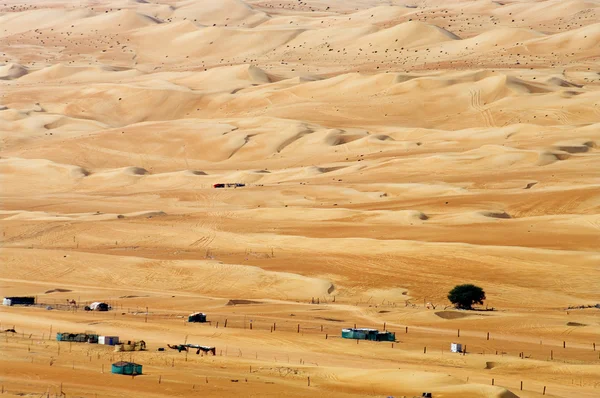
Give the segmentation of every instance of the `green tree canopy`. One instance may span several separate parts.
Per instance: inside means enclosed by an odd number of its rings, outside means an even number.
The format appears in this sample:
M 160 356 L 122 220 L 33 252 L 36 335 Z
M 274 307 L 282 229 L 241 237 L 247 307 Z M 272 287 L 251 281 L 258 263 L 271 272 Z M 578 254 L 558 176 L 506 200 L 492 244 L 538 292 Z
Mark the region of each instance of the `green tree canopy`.
M 472 284 L 464 284 L 455 286 L 449 293 L 448 296 L 449 301 L 454 304 L 457 308 L 464 309 L 472 309 L 473 304 L 483 304 L 483 302 L 486 298 L 484 290 L 480 287 L 476 286 Z

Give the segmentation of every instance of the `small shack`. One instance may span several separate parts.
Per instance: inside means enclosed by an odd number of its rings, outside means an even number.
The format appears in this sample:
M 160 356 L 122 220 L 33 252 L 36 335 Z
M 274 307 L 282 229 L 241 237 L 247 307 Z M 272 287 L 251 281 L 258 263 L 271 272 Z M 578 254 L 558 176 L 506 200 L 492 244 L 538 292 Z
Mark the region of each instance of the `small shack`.
M 207 322 L 206 314 L 205 313 L 197 312 L 196 313 L 190 314 L 188 317 L 188 322 L 193 323 L 203 323 Z
M 377 341 L 395 341 L 395 333 L 384 331 L 386 332 L 381 332 L 377 329 L 361 328 L 349 328 L 345 329 L 342 329 L 342 338 L 362 340 Z
M 131 362 L 119 361 L 120 362 L 113 363 L 111 372 L 114 374 L 131 375 L 142 375 L 142 365 Z
M 90 311 L 109 311 L 111 308 L 111 306 L 106 303 L 102 302 L 92 302 L 88 307 Z M 87 311 L 87 308 L 83 308 L 86 309 Z
M 98 339 L 98 344 L 107 345 L 115 345 L 119 343 L 119 337 L 117 336 L 99 336 Z
M 25 305 L 34 305 L 35 303 L 35 297 L 4 297 L 3 300 L 3 304 L 4 306 Z
M 98 334 L 78 333 L 56 333 L 56 341 L 69 342 L 79 342 L 98 343 Z
M 451 343 L 451 352 L 456 353 L 461 353 L 462 351 L 462 344 L 456 343 Z

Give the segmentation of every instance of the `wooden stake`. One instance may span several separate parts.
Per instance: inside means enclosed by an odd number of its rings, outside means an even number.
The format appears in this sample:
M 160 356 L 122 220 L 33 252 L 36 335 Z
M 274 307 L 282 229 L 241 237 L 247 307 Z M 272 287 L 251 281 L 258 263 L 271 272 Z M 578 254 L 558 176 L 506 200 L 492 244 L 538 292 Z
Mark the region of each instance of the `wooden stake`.
M 405 328 L 405 332 L 407 335 L 408 331 L 408 326 L 406 326 Z
M 227 319 L 225 319 L 224 326 L 226 329 L 227 325 Z
M 310 385 L 310 377 L 309 375 L 307 379 L 308 385 L 309 387 Z
M 300 333 L 300 324 L 298 324 L 297 327 L 297 333 Z
M 426 354 L 427 348 L 428 347 L 424 347 L 424 352 L 423 350 L 424 354 Z
M 161 384 L 161 380 L 162 376 L 160 375 L 159 374 L 158 384 Z
M 543 395 L 545 395 L 546 391 L 546 386 L 544 386 L 543 389 Z
M 566 341 L 563 341 L 563 348 L 566 348 Z
M 521 381 L 520 384 L 520 390 L 523 390 L 523 381 Z
M 460 329 L 458 329 L 457 332 L 457 337 L 460 337 Z
M 487 340 L 489 340 L 489 335 L 490 335 L 488 331 L 487 333 Z
M 491 383 L 492 387 L 493 386 L 495 382 L 494 378 L 492 378 Z

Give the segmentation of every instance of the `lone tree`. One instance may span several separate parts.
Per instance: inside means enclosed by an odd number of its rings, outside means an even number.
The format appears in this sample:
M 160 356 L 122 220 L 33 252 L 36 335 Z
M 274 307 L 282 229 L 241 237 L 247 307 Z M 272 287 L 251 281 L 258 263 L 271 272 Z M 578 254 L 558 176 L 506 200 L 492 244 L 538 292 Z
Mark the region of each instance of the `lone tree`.
M 464 309 L 472 309 L 473 304 L 483 304 L 483 302 L 486 298 L 484 290 L 480 287 L 476 286 L 472 284 L 464 284 L 462 285 L 457 285 L 449 292 L 448 297 L 449 301 L 454 304 L 457 308 Z

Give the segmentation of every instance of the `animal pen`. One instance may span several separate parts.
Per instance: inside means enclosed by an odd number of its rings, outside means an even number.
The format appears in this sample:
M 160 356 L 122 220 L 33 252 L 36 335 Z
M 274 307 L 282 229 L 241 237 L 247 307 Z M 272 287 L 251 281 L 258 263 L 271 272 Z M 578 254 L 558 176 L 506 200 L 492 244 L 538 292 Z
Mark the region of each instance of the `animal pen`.
M 56 341 L 69 342 L 81 342 L 94 343 L 98 343 L 99 336 L 97 334 L 79 333 L 56 333 Z
M 395 341 L 395 333 L 389 332 L 381 332 L 377 329 L 361 328 L 349 328 L 345 329 L 342 329 L 342 338 L 351 339 L 363 340 L 376 341 Z

